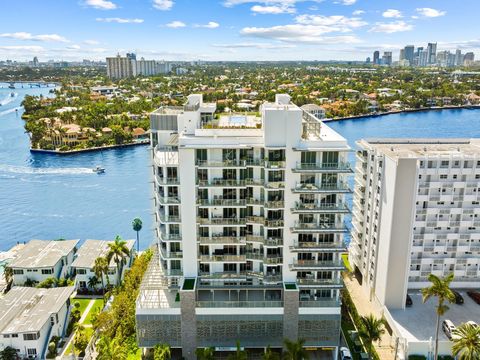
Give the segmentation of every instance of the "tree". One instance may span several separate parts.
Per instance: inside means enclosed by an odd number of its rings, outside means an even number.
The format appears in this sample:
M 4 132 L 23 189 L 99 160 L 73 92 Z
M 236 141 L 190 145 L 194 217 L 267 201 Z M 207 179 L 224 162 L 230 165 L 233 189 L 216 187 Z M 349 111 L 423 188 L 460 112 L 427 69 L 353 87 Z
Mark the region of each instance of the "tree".
M 480 359 L 480 327 L 467 323 L 461 325 L 453 331 L 453 335 L 452 339 L 453 343 L 452 350 L 453 355 L 460 360 L 471 360 Z
M 7 285 L 5 291 L 7 291 L 10 289 L 13 282 L 13 269 L 7 266 L 5 264 L 2 265 L 3 268 L 4 278 Z
M 209 347 L 207 348 L 198 348 L 195 352 L 197 359 L 202 360 L 214 360 L 214 356 L 215 350 L 213 347 Z
M 87 286 L 95 291 L 96 289 L 96 287 L 99 282 L 98 278 L 94 275 L 88 279 Z
M 126 360 L 127 356 L 126 348 L 122 344 L 117 338 L 111 339 L 106 336 L 102 336 L 99 340 L 97 344 L 98 355 L 97 356 L 97 360 Z
M 118 278 L 117 285 L 120 285 L 121 279 L 121 274 L 123 262 L 125 258 L 130 255 L 130 253 L 126 245 L 126 241 L 122 240 L 122 238 L 117 235 L 114 242 L 108 244 L 109 250 L 107 254 L 107 259 L 109 263 L 113 259 L 117 266 Z
M 76 351 L 80 354 L 83 354 L 89 342 L 89 338 L 87 335 L 83 326 L 79 326 L 75 334 L 74 340 L 74 347 Z
M 18 359 L 17 353 L 15 349 L 11 347 L 7 346 L 4 350 L 0 351 L 0 360 L 14 360 Z
M 169 345 L 167 344 L 156 344 L 154 348 L 154 360 L 167 360 L 171 358 L 171 350 Z
M 234 354 L 230 354 L 227 358 L 227 360 L 246 360 L 248 359 L 248 355 L 247 351 L 241 349 L 241 346 L 239 341 L 237 341 L 236 344 L 236 350 Z
M 93 268 L 96 277 L 100 279 L 102 284 L 103 294 L 105 294 L 105 292 L 104 275 L 105 275 L 107 280 L 107 286 L 109 282 L 108 271 L 108 264 L 109 264 L 108 260 L 104 257 L 98 257 L 95 261 Z
M 140 218 L 135 218 L 132 223 L 132 227 L 135 232 L 136 232 L 137 242 L 137 252 L 139 252 L 139 232 L 141 231 L 143 223 L 142 222 Z
M 361 317 L 361 321 L 363 326 L 360 329 L 359 334 L 366 344 L 369 352 L 371 353 L 372 351 L 373 342 L 380 340 L 382 335 L 385 333 L 384 324 L 385 326 L 385 321 L 382 319 L 377 319 L 373 314 L 369 314 L 371 315 Z
M 438 343 L 440 323 L 440 318 L 450 309 L 446 304 L 445 306 L 445 301 L 452 303 L 455 301 L 455 296 L 451 289 L 450 290 L 449 284 L 454 280 L 454 275 L 455 274 L 451 273 L 444 278 L 440 278 L 433 274 L 428 275 L 428 280 L 433 284 L 429 287 L 425 288 L 421 290 L 424 303 L 432 297 L 437 297 L 438 301 L 436 308 L 436 315 L 437 313 L 436 322 L 435 343 L 434 350 L 434 359 L 438 359 Z
M 271 350 L 270 346 L 267 346 L 267 348 L 264 354 L 262 354 L 262 359 L 265 360 L 280 360 L 280 358 L 279 354 Z
M 284 339 L 285 350 L 283 359 L 288 360 L 299 360 L 308 359 L 309 357 L 307 352 L 303 346 L 304 346 L 305 341 L 304 339 L 300 339 L 297 341 L 292 341 L 288 339 Z

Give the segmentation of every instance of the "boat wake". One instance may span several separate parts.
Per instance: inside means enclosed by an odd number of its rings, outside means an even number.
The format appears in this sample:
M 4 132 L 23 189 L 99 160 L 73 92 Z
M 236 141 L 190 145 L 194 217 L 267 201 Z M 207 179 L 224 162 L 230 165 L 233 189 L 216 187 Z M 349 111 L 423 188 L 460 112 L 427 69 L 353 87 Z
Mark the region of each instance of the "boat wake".
M 6 115 L 14 112 L 21 109 L 21 107 L 15 107 L 17 108 L 8 109 L 10 110 L 0 111 L 0 117 L 4 115 Z
M 21 174 L 37 174 L 44 175 L 42 174 L 48 175 L 52 174 L 53 175 L 69 175 L 92 174 L 96 174 L 89 168 L 40 168 L 22 167 L 6 165 L 0 165 L 0 172 L 12 173 Z
M 14 96 L 11 96 L 11 94 L 8 94 L 4 99 L 0 101 L 0 105 L 3 106 L 8 104 L 9 103 L 10 103 L 16 99 L 18 95 L 18 93 L 14 93 Z

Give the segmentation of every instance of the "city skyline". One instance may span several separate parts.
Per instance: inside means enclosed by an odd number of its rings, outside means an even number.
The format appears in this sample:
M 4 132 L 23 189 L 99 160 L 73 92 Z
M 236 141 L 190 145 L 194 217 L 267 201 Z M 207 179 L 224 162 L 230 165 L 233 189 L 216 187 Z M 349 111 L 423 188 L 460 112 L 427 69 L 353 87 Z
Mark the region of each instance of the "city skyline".
M 107 56 L 133 51 L 145 59 L 226 61 L 261 60 L 363 60 L 375 50 L 392 51 L 394 59 L 398 59 L 400 49 L 409 44 L 421 46 L 430 42 L 438 42 L 438 50 L 479 52 L 480 40 L 469 34 L 468 29 L 480 5 L 471 0 L 462 2 L 473 11 L 466 12 L 445 0 L 438 1 L 422 0 L 410 5 L 396 1 L 375 2 L 364 0 L 260 0 L 222 0 L 195 2 L 187 0 L 141 0 L 133 4 L 123 0 L 88 0 L 57 2 L 50 0 L 39 3 L 27 0 L 5 3 L 1 18 L 3 27 L 0 31 L 0 53 L 2 59 L 30 60 L 36 55 L 42 63 L 50 59 L 71 61 L 84 59 L 103 60 Z

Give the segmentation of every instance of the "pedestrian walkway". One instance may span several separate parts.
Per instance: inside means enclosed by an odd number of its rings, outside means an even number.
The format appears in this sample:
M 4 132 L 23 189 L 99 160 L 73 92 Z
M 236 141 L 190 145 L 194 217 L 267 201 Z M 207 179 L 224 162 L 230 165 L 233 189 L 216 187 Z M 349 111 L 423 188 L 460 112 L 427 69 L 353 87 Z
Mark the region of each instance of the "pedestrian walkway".
M 360 316 L 366 316 L 372 314 L 377 318 L 383 318 L 383 312 L 381 306 L 369 300 L 369 296 L 365 289 L 360 285 L 355 277 L 350 274 L 344 277 L 344 281 L 346 288 L 347 288 Z M 394 344 L 393 338 L 386 331 L 379 342 L 374 344 L 376 350 L 381 360 L 394 360 L 395 354 L 395 350 L 392 345 Z

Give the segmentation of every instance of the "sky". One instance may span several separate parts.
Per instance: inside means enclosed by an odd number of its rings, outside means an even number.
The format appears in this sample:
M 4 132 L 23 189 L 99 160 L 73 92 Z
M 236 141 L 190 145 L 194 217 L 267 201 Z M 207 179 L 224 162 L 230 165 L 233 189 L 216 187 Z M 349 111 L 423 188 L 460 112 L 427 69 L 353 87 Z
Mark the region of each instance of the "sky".
M 106 57 L 133 51 L 145 59 L 226 61 L 247 60 L 365 60 L 374 50 L 393 51 L 395 61 L 401 47 L 409 44 L 425 47 L 428 42 L 438 42 L 438 50 L 454 50 L 458 48 L 480 54 L 479 0 L 233 0 L 2 0 L 0 4 L 0 59 L 30 60 L 36 55 L 41 62 L 51 59 L 69 61 L 86 59 L 103 61 Z

